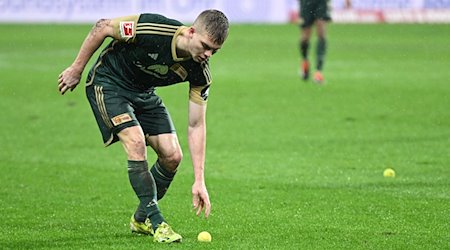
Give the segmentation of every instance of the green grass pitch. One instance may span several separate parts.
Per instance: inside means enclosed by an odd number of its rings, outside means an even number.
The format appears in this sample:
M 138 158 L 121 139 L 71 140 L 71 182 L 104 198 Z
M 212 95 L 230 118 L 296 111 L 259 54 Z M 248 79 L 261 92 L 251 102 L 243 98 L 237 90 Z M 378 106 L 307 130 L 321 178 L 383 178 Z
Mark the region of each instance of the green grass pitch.
M 211 61 L 214 81 L 208 106 L 208 133 L 206 178 L 213 207 L 210 219 L 197 218 L 191 208 L 192 169 L 186 143 L 187 111 L 187 83 L 158 90 L 172 114 L 185 155 L 178 174 L 167 195 L 160 203 L 163 213 L 175 230 L 184 236 L 183 244 L 162 248 L 193 249 L 449 249 L 450 175 L 450 25 L 353 25 L 331 24 L 328 29 L 328 53 L 324 72 L 327 83 L 322 87 L 298 78 L 298 30 L 296 25 L 235 25 L 231 27 L 229 39 L 222 49 Z M 57 91 L 57 75 L 72 62 L 82 42 L 91 25 L 15 25 L 1 24 L 0 29 L 0 168 L 0 249 L 148 249 L 156 247 L 150 238 L 131 235 L 127 224 L 138 202 L 128 182 L 125 153 L 119 143 L 105 149 L 81 85 L 73 92 L 61 97 Z M 213 242 L 204 244 L 196 241 L 196 234 L 205 230 L 212 234 Z M 396 169 L 397 178 L 384 178 L 382 174 L 387 166 Z M 156 156 L 149 154 L 149 161 L 153 162 Z

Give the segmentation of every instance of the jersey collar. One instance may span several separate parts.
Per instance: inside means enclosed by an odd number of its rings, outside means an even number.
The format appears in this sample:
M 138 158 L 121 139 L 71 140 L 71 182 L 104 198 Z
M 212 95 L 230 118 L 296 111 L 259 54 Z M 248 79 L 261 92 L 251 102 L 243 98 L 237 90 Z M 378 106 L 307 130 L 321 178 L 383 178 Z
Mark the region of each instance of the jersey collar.
M 177 53 L 176 52 L 176 38 L 185 30 L 189 28 L 185 26 L 180 26 L 175 33 L 172 39 L 171 47 L 172 55 L 172 59 L 177 62 L 182 61 L 184 61 L 190 59 L 190 57 L 178 57 Z

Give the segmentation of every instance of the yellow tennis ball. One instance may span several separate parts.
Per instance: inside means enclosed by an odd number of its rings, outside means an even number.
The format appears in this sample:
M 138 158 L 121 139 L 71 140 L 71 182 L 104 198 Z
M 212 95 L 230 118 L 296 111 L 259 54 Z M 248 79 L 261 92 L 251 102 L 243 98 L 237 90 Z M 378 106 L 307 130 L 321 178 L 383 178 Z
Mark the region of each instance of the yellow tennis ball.
M 197 239 L 199 240 L 197 241 L 204 242 L 211 242 L 212 238 L 210 233 L 206 231 L 204 231 L 199 233 Z
M 383 176 L 386 177 L 395 177 L 395 171 L 391 168 L 386 168 L 383 173 Z

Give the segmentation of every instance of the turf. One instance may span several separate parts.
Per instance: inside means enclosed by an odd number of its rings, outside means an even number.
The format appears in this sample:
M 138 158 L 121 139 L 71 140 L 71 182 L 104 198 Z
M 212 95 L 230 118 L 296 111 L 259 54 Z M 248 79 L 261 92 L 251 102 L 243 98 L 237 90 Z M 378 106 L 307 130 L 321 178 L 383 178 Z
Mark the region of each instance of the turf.
M 197 218 L 191 209 L 192 170 L 186 140 L 187 84 L 158 89 L 173 116 L 185 156 L 171 189 L 160 203 L 163 213 L 175 230 L 184 236 L 183 244 L 163 248 L 194 249 L 449 249 L 450 245 L 448 228 L 450 209 L 450 84 L 450 25 L 330 25 L 328 31 L 328 52 L 325 69 L 326 84 L 322 87 L 298 78 L 298 28 L 294 25 L 241 25 L 233 24 L 229 39 L 223 48 L 211 61 L 214 81 L 208 106 L 207 184 L 214 209 L 209 219 Z M 0 249 L 140 249 L 156 247 L 149 238 L 129 234 L 128 221 L 138 202 L 128 182 L 125 155 L 119 144 L 104 148 L 82 86 L 65 96 L 57 94 L 57 75 L 72 62 L 90 25 L 2 25 L 0 29 L 0 139 L 0 214 L 2 221 L 0 229 Z M 211 243 L 198 243 L 195 236 L 205 229 L 214 237 Z M 382 171 L 388 167 L 395 168 L 396 178 L 383 178 Z M 156 156 L 149 154 L 149 161 L 153 162 Z

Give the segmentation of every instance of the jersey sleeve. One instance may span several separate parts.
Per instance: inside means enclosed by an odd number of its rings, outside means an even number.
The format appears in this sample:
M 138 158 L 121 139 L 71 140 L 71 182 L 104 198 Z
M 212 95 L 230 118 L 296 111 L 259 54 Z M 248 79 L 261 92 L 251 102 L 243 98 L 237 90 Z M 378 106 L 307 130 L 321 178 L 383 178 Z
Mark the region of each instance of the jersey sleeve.
M 200 105 L 206 105 L 209 94 L 209 89 L 210 85 L 202 86 L 193 86 L 192 84 L 190 85 L 189 98 L 190 100 Z
M 209 89 L 212 82 L 211 75 L 209 68 L 209 66 L 207 62 L 203 62 L 205 63 L 201 63 L 201 74 L 194 78 L 189 80 L 190 84 L 189 97 L 190 100 L 198 104 L 202 105 L 206 105 L 208 97 L 209 97 Z
M 113 26 L 114 32 L 114 37 L 121 41 L 128 42 L 132 42 L 135 40 L 136 34 L 136 28 L 140 15 L 130 15 L 132 16 L 128 16 L 120 17 L 112 19 Z

